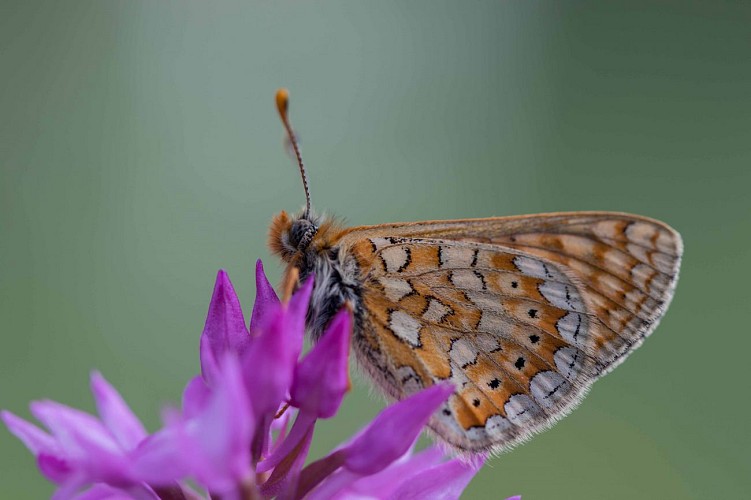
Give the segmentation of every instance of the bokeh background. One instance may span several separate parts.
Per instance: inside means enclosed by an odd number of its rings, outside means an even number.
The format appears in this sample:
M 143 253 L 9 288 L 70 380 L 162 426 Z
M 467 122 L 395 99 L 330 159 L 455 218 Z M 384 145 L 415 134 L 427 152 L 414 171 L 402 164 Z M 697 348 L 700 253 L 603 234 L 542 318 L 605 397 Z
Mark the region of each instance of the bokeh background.
M 103 371 L 153 430 L 163 403 L 177 401 L 184 382 L 198 371 L 197 346 L 216 270 L 227 268 L 245 305 L 253 303 L 253 261 L 262 257 L 275 280 L 281 269 L 265 247 L 267 224 L 275 211 L 297 209 L 304 199 L 297 172 L 285 151 L 272 97 L 277 86 L 291 89 L 291 118 L 302 139 L 315 206 L 346 217 L 351 224 L 589 209 L 635 212 L 667 221 L 683 234 L 687 251 L 676 297 L 658 332 L 629 361 L 595 386 L 582 406 L 554 428 L 486 466 L 467 489 L 466 498 L 498 498 L 522 492 L 524 499 L 668 499 L 745 498 L 751 486 L 749 279 L 751 232 L 751 4 L 740 2 L 399 2 L 190 2 L 0 1 L 0 406 L 26 416 L 29 399 L 47 397 L 93 410 L 86 378 L 93 367 Z M 0 495 L 4 498 L 41 498 L 52 491 L 21 444 L 0 428 Z M 321 425 L 311 455 L 319 456 L 352 433 L 382 407 L 360 380 L 337 418 Z

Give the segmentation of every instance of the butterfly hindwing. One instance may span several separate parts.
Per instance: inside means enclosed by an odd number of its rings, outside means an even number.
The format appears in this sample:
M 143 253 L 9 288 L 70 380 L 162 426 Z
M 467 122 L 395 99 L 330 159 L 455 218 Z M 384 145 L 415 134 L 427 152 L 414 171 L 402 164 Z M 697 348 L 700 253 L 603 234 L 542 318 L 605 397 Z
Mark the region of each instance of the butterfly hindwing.
M 670 299 L 677 275 L 681 249 L 679 236 L 661 223 L 622 214 L 580 213 L 450 222 L 381 226 L 351 230 L 344 239 L 360 264 L 363 276 L 363 306 L 369 316 L 355 345 L 365 368 L 389 395 L 398 399 L 440 380 L 452 380 L 458 391 L 430 423 L 433 429 L 450 444 L 464 451 L 502 450 L 554 422 L 572 408 L 595 379 L 618 363 L 653 329 Z
M 584 351 L 588 320 L 576 287 L 557 265 L 520 252 L 491 245 L 443 240 L 386 238 L 375 242 L 372 264 L 364 289 L 363 304 L 369 315 L 365 333 L 380 354 L 370 370 L 393 397 L 401 398 L 438 381 L 449 380 L 457 387 L 457 392 L 431 422 L 433 429 L 452 445 L 469 452 L 509 446 L 548 423 L 575 403 L 593 375 L 596 361 Z M 550 277 L 546 280 L 529 275 L 523 270 L 532 261 L 549 267 Z M 559 291 L 568 301 L 566 307 L 555 307 L 540 290 Z M 569 323 L 568 315 L 575 315 L 577 328 L 567 330 L 557 325 Z

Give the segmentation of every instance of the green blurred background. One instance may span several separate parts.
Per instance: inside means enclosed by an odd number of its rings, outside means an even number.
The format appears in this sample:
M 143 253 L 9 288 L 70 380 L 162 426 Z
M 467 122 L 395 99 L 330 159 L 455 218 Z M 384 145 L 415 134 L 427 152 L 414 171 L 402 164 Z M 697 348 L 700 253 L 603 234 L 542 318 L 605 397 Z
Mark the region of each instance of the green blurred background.
M 0 331 L 0 406 L 26 416 L 29 399 L 47 397 L 93 410 L 86 379 L 91 368 L 101 369 L 153 430 L 163 403 L 178 400 L 183 383 L 198 371 L 197 346 L 216 270 L 227 268 L 247 308 L 254 298 L 252 264 L 260 256 L 276 281 L 281 269 L 265 247 L 267 225 L 274 212 L 297 209 L 304 199 L 296 169 L 285 152 L 272 97 L 277 86 L 291 89 L 291 117 L 302 139 L 315 204 L 358 225 L 392 221 L 487 216 L 565 210 L 617 210 L 664 219 L 684 234 L 686 255 L 675 301 L 657 332 L 626 364 L 595 385 L 583 406 L 550 431 L 489 463 L 469 486 L 466 498 L 498 498 L 521 492 L 525 499 L 747 499 L 751 485 L 748 285 L 751 251 L 751 3 L 533 2 L 174 2 L 122 1 L 16 2 L 0 1 Z M 21 444 L 0 429 L 1 498 L 40 498 L 52 491 Z M 318 457 L 357 429 L 383 406 L 360 381 L 335 420 L 321 424 L 312 454 Z

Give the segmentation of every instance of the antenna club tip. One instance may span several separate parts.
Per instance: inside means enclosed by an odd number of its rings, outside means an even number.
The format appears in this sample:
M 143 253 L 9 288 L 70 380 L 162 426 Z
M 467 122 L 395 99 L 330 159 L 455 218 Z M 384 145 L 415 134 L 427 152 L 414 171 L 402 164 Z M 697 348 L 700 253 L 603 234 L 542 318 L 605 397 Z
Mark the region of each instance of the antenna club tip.
M 279 88 L 276 93 L 276 103 L 278 111 L 282 117 L 286 117 L 287 112 L 288 108 L 289 98 L 289 91 L 285 88 Z

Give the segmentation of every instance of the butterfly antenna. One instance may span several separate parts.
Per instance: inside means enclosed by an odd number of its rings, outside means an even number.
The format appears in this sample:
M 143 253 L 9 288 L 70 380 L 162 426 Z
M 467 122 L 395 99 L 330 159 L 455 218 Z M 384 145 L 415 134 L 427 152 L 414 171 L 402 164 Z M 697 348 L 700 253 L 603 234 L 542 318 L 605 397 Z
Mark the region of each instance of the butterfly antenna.
M 309 219 L 311 208 L 311 201 L 307 177 L 298 144 L 293 131 L 290 125 L 288 117 L 289 93 L 286 89 L 282 88 L 277 91 L 276 96 L 276 105 L 282 121 L 295 154 L 300 171 L 305 192 L 306 200 L 306 208 L 303 217 L 305 219 Z

